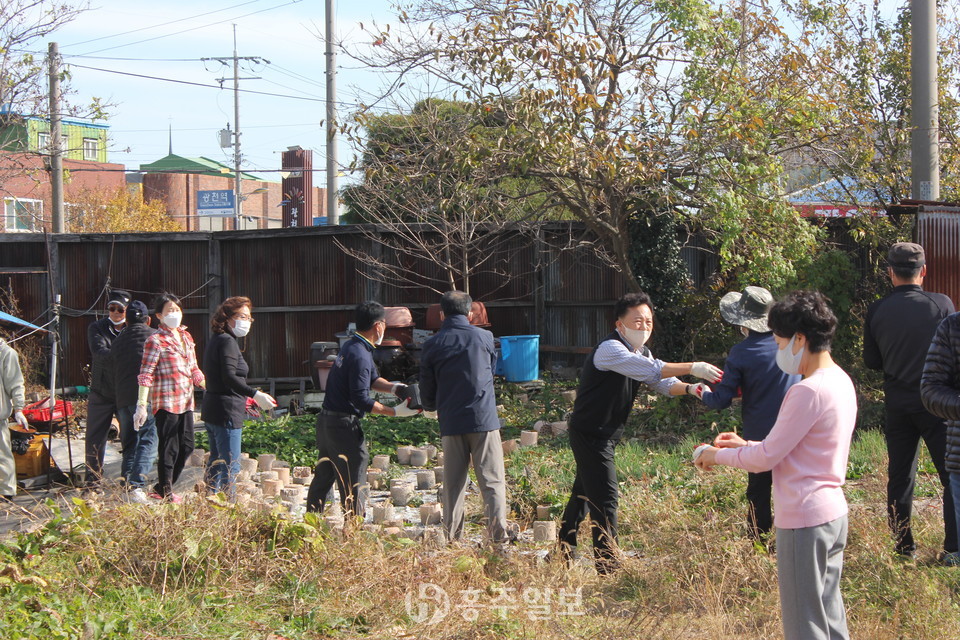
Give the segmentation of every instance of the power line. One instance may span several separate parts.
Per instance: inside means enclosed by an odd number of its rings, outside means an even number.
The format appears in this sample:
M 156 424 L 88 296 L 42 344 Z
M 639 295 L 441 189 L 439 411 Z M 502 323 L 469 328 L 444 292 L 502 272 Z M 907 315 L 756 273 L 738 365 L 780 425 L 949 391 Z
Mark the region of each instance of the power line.
M 255 125 L 245 125 L 245 129 L 264 128 L 304 127 L 309 126 L 319 126 L 318 122 L 311 122 L 307 123 L 287 124 Z M 115 129 L 110 128 L 110 133 L 145 133 L 160 132 L 167 133 L 170 129 L 137 129 L 133 130 Z M 205 127 L 201 128 L 178 128 L 172 130 L 175 132 L 210 131 L 211 127 Z
M 68 47 L 77 46 L 106 39 L 114 38 L 132 34 L 151 29 L 167 26 L 178 23 L 237 8 L 250 4 L 262 1 L 263 0 L 249 0 L 249 1 L 223 8 L 187 17 L 174 20 L 164 23 L 151 25 L 144 27 L 124 32 L 119 33 L 70 44 L 64 45 Z
M 270 11 L 301 2 L 303 0 L 291 0 L 283 4 L 234 17 L 182 30 L 175 32 L 141 40 L 87 52 L 82 55 L 88 55 L 125 47 L 144 43 L 201 29 L 231 21 L 235 21 L 239 19 L 265 12 Z
M 154 76 L 133 73 L 87 66 L 70 63 L 70 66 L 85 69 L 154 80 L 221 90 L 221 86 Z M 325 103 L 326 99 L 301 96 L 289 95 L 245 89 L 240 89 L 240 92 L 261 95 Z M 359 105 L 340 102 L 342 106 L 354 107 Z

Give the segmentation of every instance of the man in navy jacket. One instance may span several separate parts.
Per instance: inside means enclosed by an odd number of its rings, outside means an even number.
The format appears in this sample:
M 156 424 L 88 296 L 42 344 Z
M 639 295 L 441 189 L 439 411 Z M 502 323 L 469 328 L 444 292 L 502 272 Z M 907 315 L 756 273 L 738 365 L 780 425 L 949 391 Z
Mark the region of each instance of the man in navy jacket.
M 777 345 L 767 322 L 767 314 L 774 297 L 763 287 L 747 286 L 742 293 L 730 292 L 721 299 L 720 309 L 723 319 L 740 329 L 745 338 L 730 350 L 725 363 L 722 380 L 702 397 L 703 403 L 714 410 L 729 407 L 734 397 L 742 395 L 741 412 L 744 438 L 751 441 L 761 441 L 768 435 L 777 418 L 783 399 L 788 389 L 800 380 L 802 376 L 785 374 L 776 364 Z M 749 504 L 748 517 L 748 532 L 751 538 L 760 539 L 771 531 L 773 523 L 771 504 L 772 471 L 749 474 L 746 495 Z
M 506 542 L 511 535 L 507 531 L 504 465 L 493 380 L 496 358 L 492 333 L 469 324 L 472 300 L 468 294 L 458 291 L 447 291 L 440 300 L 444 321 L 438 333 L 424 343 L 421 356 L 420 375 L 421 402 L 426 411 L 437 411 L 444 454 L 444 481 L 442 489 L 443 525 L 449 541 L 462 537 L 464 521 L 464 495 L 471 456 L 483 499 L 488 536 L 495 543 Z

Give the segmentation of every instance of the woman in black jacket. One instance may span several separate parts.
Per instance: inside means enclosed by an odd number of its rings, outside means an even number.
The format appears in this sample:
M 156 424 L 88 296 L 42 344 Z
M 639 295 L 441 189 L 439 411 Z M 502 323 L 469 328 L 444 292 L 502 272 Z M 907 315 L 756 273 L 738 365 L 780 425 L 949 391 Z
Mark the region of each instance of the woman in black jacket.
M 262 409 L 276 407 L 276 402 L 270 395 L 249 386 L 245 381 L 250 371 L 237 341 L 247 335 L 252 327 L 252 303 L 248 297 L 227 298 L 218 308 L 211 319 L 212 334 L 206 346 L 203 363 L 206 386 L 202 404 L 202 416 L 208 434 L 210 453 L 206 474 L 208 487 L 215 492 L 233 493 L 240 466 L 241 438 L 247 398 L 253 398 Z

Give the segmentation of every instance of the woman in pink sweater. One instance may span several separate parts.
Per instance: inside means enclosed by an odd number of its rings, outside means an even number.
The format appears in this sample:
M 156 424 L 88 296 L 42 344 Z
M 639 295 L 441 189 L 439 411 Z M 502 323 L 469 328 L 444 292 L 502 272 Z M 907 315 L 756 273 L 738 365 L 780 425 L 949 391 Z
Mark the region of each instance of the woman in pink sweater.
M 787 392 L 773 428 L 763 442 L 746 441 L 733 432 L 723 433 L 695 459 L 696 465 L 705 471 L 720 463 L 753 472 L 772 470 L 778 573 L 783 628 L 786 640 L 835 640 L 848 638 L 845 611 L 839 585 L 847 534 L 847 506 L 843 490 L 850 445 L 857 414 L 856 396 L 851 379 L 831 358 L 830 348 L 837 322 L 822 293 L 797 290 L 772 307 L 768 318 L 778 346 L 777 363 L 787 374 L 801 374 L 804 378 Z

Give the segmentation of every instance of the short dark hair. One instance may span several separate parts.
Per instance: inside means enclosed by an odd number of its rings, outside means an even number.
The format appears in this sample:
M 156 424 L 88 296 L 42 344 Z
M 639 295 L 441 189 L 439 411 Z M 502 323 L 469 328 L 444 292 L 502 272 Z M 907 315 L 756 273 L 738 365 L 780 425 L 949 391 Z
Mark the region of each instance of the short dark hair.
M 372 328 L 374 324 L 385 319 L 385 311 L 383 305 L 378 302 L 370 300 L 362 303 L 357 306 L 355 310 L 355 322 L 357 331 L 367 331 Z
M 901 280 L 915 280 L 919 275 L 921 271 L 921 267 L 901 266 L 888 265 L 894 275 Z
M 225 333 L 227 326 L 227 322 L 245 306 L 249 307 L 252 311 L 253 305 L 249 297 L 235 296 L 227 299 L 219 305 L 211 319 L 211 329 L 214 334 L 221 334 Z
M 446 317 L 457 315 L 467 316 L 471 312 L 473 300 L 466 292 L 451 290 L 442 294 L 440 304 L 441 310 Z
M 153 313 L 159 317 L 162 315 L 163 309 L 166 303 L 171 302 L 182 308 L 182 306 L 179 298 L 172 294 L 167 292 L 159 293 L 154 300 L 154 305 Z
M 652 302 L 648 294 L 641 291 L 624 294 L 618 301 L 615 306 L 615 314 L 617 319 L 621 318 L 626 314 L 629 309 L 643 305 L 647 305 L 653 312 L 654 308 Z
M 837 319 L 828 304 L 828 299 L 822 294 L 816 291 L 801 290 L 792 292 L 774 304 L 769 313 L 768 323 L 774 334 L 782 338 L 789 338 L 798 333 L 805 335 L 810 352 L 817 353 L 830 350 L 832 341 L 837 325 Z

